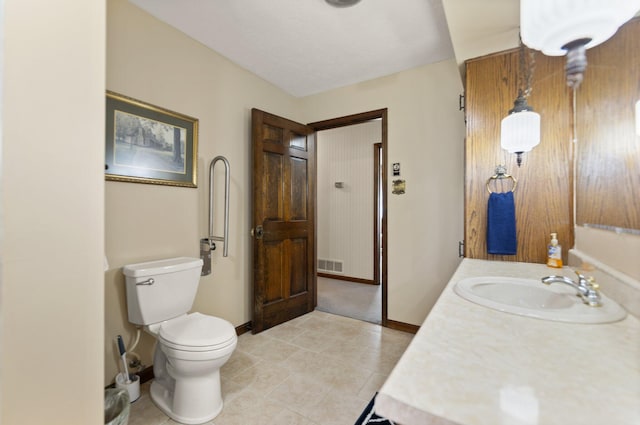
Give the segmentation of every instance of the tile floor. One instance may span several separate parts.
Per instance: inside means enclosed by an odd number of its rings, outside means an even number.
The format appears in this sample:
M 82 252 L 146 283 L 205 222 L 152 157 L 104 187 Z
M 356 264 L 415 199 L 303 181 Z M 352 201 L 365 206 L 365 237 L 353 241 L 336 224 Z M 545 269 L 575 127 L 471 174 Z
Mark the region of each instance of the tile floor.
M 259 425 L 266 424 L 293 425 L 352 425 L 380 387 L 412 339 L 413 335 L 357 320 L 318 311 L 310 313 L 256 335 L 246 333 L 239 337 L 237 349 L 221 371 L 222 389 L 225 404 L 222 413 L 208 425 Z M 167 425 L 175 423 L 154 406 L 149 396 L 149 382 L 141 386 L 142 397 L 131 405 L 129 425 Z

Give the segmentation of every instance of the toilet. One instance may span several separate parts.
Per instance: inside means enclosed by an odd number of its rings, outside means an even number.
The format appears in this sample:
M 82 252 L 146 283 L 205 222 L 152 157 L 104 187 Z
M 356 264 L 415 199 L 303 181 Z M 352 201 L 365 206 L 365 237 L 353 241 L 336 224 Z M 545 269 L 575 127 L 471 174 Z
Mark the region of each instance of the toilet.
M 210 421 L 221 412 L 223 405 L 220 382 L 220 368 L 231 356 L 237 344 L 237 336 L 232 324 L 223 319 L 195 312 L 189 313 L 196 295 L 203 263 L 201 259 L 181 257 L 128 265 L 122 269 L 126 279 L 126 291 L 129 322 L 138 325 L 157 339 L 153 362 L 154 378 L 150 390 L 151 398 L 158 408 L 175 421 L 186 424 L 200 424 Z

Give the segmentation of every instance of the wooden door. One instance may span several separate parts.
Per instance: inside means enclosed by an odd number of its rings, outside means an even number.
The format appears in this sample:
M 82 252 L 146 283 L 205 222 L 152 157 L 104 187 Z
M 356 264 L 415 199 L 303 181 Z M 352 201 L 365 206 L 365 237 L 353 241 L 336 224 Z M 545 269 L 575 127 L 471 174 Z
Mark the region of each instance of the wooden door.
M 252 116 L 253 182 L 253 240 L 254 284 L 253 333 L 257 333 L 313 310 L 316 306 L 315 243 L 315 147 L 314 130 L 310 127 L 253 108 Z

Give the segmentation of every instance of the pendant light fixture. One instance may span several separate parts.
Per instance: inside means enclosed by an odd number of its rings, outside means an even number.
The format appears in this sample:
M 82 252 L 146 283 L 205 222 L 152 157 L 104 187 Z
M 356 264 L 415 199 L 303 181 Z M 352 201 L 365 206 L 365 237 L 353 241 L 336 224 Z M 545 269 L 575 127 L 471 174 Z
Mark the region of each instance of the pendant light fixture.
M 531 92 L 531 81 L 533 70 L 533 52 L 531 52 L 531 63 L 527 66 L 525 59 L 525 46 L 520 42 L 519 69 L 518 75 L 519 85 L 518 96 L 514 102 L 514 107 L 509 112 L 508 116 L 503 119 L 501 123 L 501 147 L 509 152 L 517 154 L 517 164 L 519 168 L 522 162 L 522 153 L 527 152 L 540 143 L 540 115 L 534 111 L 532 107 L 527 104 L 527 99 Z
M 521 0 L 520 7 L 520 17 L 522 42 L 530 48 L 541 51 L 547 56 L 560 56 L 567 55 L 567 60 L 565 68 L 568 87 L 577 88 L 583 80 L 583 75 L 587 65 L 586 50 L 602 43 L 611 37 L 621 25 L 633 17 L 640 8 L 640 0 Z

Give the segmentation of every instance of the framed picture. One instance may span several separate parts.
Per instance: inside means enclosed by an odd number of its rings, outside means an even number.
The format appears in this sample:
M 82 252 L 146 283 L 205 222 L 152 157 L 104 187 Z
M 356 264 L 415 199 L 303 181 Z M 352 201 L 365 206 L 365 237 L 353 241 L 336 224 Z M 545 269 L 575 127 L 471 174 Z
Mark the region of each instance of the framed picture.
M 105 175 L 107 180 L 190 187 L 197 188 L 197 153 L 198 123 L 197 119 L 152 105 L 115 93 L 107 91 L 106 98 L 106 138 Z

